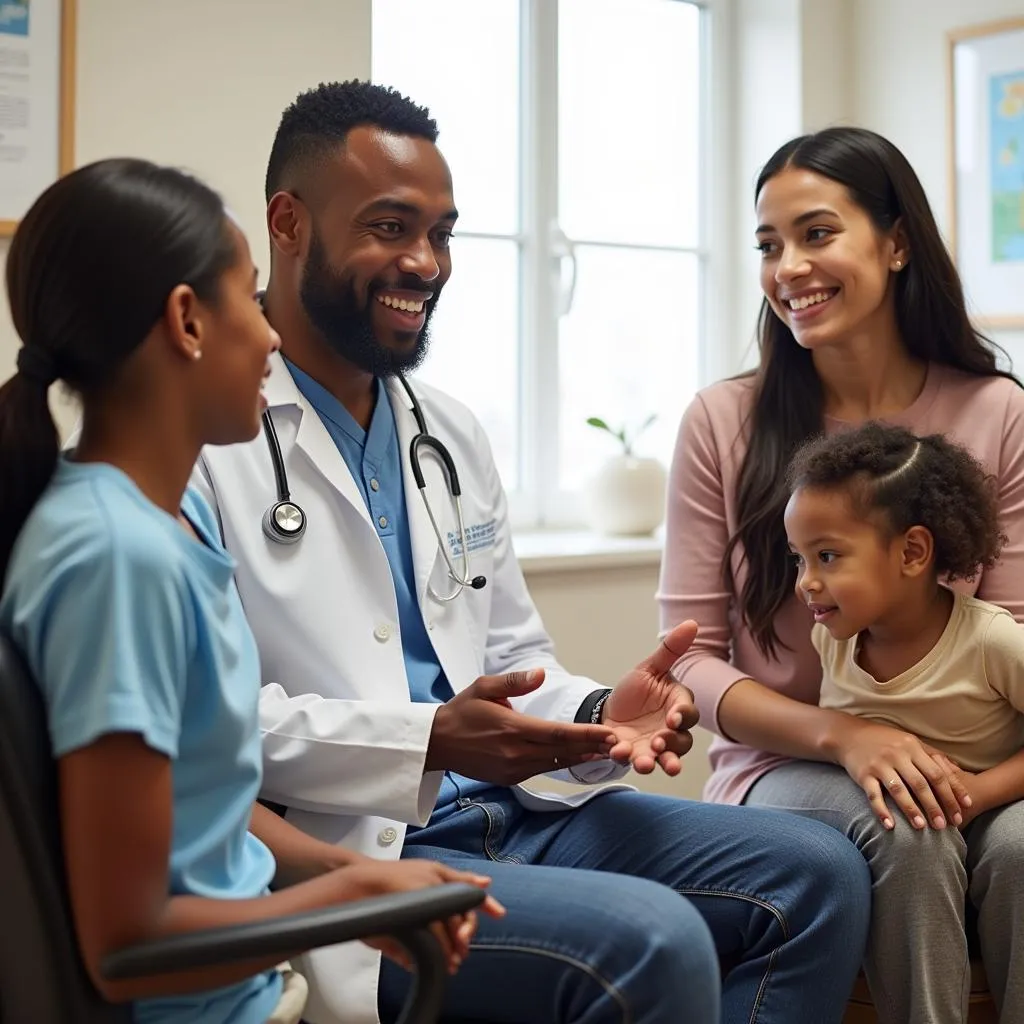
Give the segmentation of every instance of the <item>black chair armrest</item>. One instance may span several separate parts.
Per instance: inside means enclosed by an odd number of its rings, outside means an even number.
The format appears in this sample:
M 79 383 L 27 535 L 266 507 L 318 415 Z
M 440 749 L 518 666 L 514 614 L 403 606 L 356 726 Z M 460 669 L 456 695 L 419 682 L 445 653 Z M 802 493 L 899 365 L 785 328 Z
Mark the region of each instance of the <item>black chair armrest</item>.
M 187 933 L 140 944 L 108 954 L 101 966 L 103 976 L 111 980 L 122 980 L 279 955 L 282 959 L 298 950 L 308 950 L 374 935 L 400 935 L 425 927 L 434 921 L 471 910 L 483 901 L 485 894 L 480 888 L 460 883 L 452 883 L 420 890 L 364 899 L 277 919 Z

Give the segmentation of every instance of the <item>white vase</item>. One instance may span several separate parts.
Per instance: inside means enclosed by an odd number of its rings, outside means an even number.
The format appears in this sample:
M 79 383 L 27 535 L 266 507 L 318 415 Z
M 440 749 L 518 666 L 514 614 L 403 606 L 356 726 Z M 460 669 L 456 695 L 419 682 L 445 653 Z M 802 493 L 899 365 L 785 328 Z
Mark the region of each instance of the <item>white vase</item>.
M 590 481 L 586 491 L 586 507 L 589 524 L 595 532 L 607 535 L 649 535 L 661 524 L 664 513 L 666 478 L 665 470 L 657 459 L 621 454 L 608 459 Z

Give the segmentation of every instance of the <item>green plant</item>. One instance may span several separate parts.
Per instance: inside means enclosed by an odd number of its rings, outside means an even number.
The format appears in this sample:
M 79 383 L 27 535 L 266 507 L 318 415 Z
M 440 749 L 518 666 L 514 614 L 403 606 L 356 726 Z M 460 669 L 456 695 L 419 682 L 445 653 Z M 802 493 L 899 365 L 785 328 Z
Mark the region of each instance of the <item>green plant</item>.
M 609 426 L 606 421 L 598 417 L 591 417 L 586 420 L 587 424 L 599 430 L 606 432 L 616 438 L 622 446 L 624 455 L 629 456 L 633 455 L 633 448 L 637 440 L 643 433 L 657 418 L 656 414 L 652 414 L 630 435 L 624 425 L 617 430 Z

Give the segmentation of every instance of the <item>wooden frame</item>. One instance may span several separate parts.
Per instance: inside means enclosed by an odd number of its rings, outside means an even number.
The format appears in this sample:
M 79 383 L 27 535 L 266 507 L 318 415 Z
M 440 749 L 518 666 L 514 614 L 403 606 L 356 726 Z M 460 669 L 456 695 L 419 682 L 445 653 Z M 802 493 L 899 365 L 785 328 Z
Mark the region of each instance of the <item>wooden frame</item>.
M 975 138 L 972 153 L 964 153 L 972 148 L 965 140 L 968 128 L 977 133 L 978 123 L 967 125 L 967 118 L 958 118 L 958 107 L 966 105 L 961 91 L 970 85 L 976 88 L 978 82 L 962 83 L 958 92 L 958 50 L 965 53 L 974 44 L 985 43 L 998 46 L 1003 37 L 1024 34 L 1024 18 L 1013 18 L 952 30 L 947 37 L 947 149 L 949 193 L 949 231 L 950 245 L 969 298 L 975 300 L 978 325 L 986 329 L 1024 329 L 1024 259 L 1015 255 L 997 261 L 993 256 L 994 201 L 990 191 L 981 195 L 989 200 L 983 212 L 988 216 L 971 220 L 971 236 L 961 230 L 960 219 L 966 215 L 962 192 L 976 204 L 979 191 L 979 179 L 984 171 L 990 186 L 992 179 L 991 163 L 981 157 L 981 171 L 976 167 L 970 176 L 973 187 L 965 186 L 960 161 L 978 154 L 979 146 Z M 1021 233 L 1024 237 L 1024 114 L 1022 110 L 1019 134 L 1022 145 L 1018 157 L 1021 168 Z M 1024 83 L 1024 50 L 1022 46 L 1009 74 Z M 991 162 L 991 139 L 983 127 L 980 136 L 988 145 L 988 158 Z
M 57 139 L 55 164 L 50 175 L 40 175 L 39 180 L 33 183 L 33 199 L 56 179 L 74 167 L 76 59 L 77 0 L 51 0 L 56 6 L 59 19 L 58 38 L 59 51 L 56 61 L 56 71 L 58 79 L 56 86 L 57 107 L 54 125 Z M 0 208 L 0 238 L 12 236 L 18 225 L 20 214 L 15 217 L 8 216 L 6 211 Z M 42 0 L 25 0 L 38 4 Z

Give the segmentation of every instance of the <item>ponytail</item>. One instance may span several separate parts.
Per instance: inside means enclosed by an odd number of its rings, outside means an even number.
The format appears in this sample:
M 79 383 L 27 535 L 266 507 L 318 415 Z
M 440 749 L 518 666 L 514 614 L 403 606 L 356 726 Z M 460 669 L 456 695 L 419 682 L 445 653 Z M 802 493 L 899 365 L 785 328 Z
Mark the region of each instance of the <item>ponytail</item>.
M 47 387 L 20 369 L 0 387 L 0 582 L 4 578 L 14 544 L 29 514 L 48 484 L 55 470 L 59 453 L 59 440 L 57 428 L 49 408 Z

